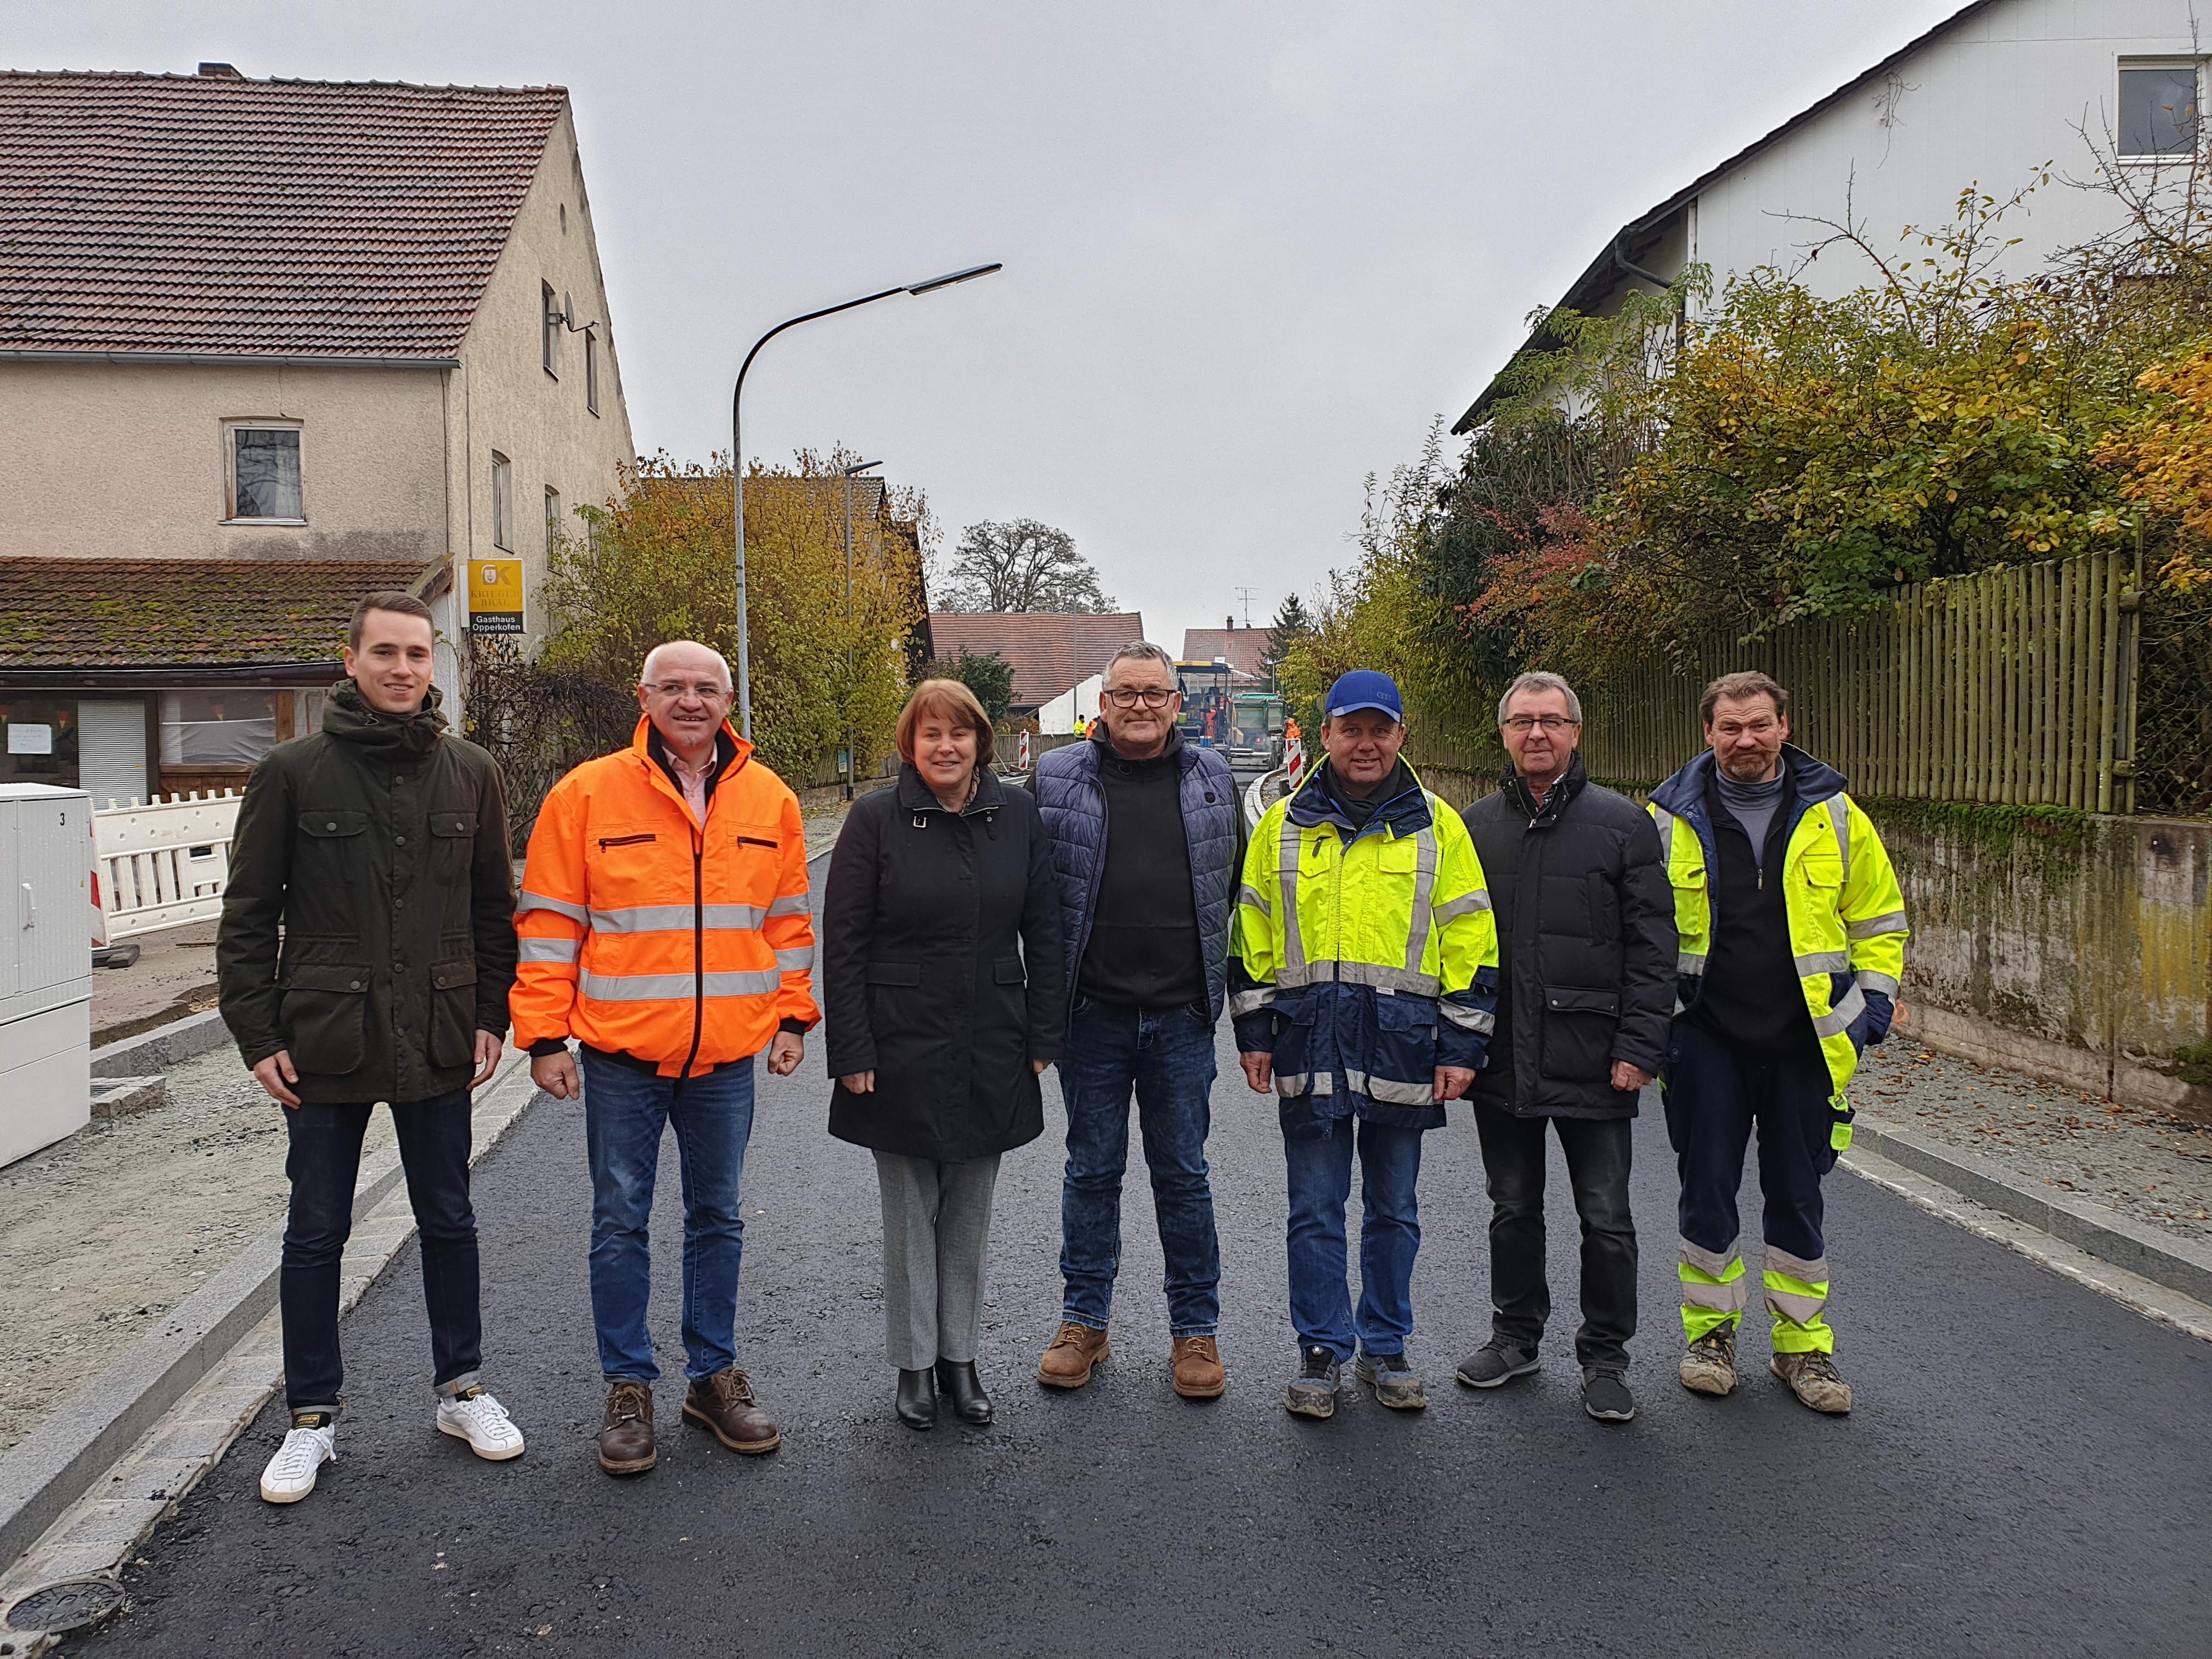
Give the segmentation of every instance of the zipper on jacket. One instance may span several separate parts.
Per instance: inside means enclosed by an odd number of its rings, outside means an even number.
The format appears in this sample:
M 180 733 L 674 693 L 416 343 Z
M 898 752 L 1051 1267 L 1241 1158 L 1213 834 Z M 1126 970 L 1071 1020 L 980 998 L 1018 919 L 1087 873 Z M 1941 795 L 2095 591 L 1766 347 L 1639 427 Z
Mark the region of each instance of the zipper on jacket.
M 653 832 L 621 836 L 600 838 L 597 843 L 603 852 L 609 848 L 656 842 L 657 836 Z
M 694 840 L 695 980 L 695 1025 L 691 1045 L 676 1083 L 679 1094 L 683 1082 L 688 1079 L 702 1044 L 703 1030 L 703 838 L 695 833 Z
M 735 838 L 737 844 L 766 848 L 774 851 L 777 844 L 772 840 L 739 836 Z

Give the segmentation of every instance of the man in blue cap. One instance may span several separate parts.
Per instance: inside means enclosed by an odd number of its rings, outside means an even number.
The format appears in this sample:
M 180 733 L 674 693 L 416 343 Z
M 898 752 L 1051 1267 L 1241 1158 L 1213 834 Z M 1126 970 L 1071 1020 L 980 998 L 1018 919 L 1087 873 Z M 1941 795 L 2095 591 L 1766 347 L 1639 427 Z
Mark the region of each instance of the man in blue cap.
M 1340 1367 L 1357 1355 L 1356 1373 L 1385 1407 L 1416 1410 L 1427 1405 L 1423 1382 L 1404 1352 L 1412 1328 L 1410 1280 L 1419 1237 L 1416 1194 L 1422 1134 L 1445 1123 L 1444 1102 L 1463 1097 L 1482 1064 L 1497 997 L 1498 943 L 1480 857 L 1457 812 L 1424 787 L 1400 757 L 1407 732 L 1400 690 L 1388 675 L 1361 670 L 1340 677 L 1326 696 L 1321 738 L 1328 758 L 1291 797 L 1272 806 L 1254 832 L 1243 871 L 1231 963 L 1231 1006 L 1243 1069 L 1253 1091 L 1277 1093 L 1288 1170 L 1290 1305 L 1302 1363 L 1285 1395 L 1286 1410 L 1310 1419 L 1334 1416 Z M 1346 1209 L 1355 1144 L 1362 1172 L 1361 1293 L 1355 1315 L 1347 1283 Z

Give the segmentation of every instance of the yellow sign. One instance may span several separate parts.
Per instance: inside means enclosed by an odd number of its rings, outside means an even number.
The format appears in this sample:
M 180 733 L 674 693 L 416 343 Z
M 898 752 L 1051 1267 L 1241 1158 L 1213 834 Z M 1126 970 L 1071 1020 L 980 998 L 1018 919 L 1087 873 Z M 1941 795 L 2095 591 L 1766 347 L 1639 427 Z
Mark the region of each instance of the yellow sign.
M 524 632 L 524 587 L 521 559 L 501 557 L 468 560 L 468 626 L 471 631 L 496 634 L 520 634 Z

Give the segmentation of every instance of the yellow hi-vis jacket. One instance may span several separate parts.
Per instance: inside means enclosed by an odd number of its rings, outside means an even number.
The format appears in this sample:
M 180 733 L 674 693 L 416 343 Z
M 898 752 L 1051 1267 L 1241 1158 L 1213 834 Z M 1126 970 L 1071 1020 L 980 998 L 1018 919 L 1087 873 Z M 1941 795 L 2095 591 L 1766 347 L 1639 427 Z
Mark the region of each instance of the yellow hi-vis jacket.
M 1838 1115 L 1831 1140 L 1838 1151 L 1849 1146 L 1851 1137 L 1846 1090 L 1857 1067 L 1860 1046 L 1852 1031 L 1868 1012 L 1867 994 L 1898 996 L 1909 928 L 1895 871 L 1873 823 L 1844 792 L 1842 775 L 1793 747 L 1784 749 L 1784 762 L 1795 773 L 1796 815 L 1787 837 L 1782 878 L 1790 941 L 1801 992 L 1834 1085 L 1832 1104 Z M 1650 799 L 1675 899 L 1680 957 L 1679 1012 L 1697 1000 L 1717 921 L 1709 877 L 1715 865 L 1714 831 L 1705 792 L 1716 764 L 1708 750 L 1662 784 Z
M 1495 925 L 1479 856 L 1460 817 L 1418 783 L 1379 805 L 1364 826 L 1355 825 L 1325 793 L 1326 772 L 1316 771 L 1295 794 L 1269 808 L 1253 833 L 1244 866 L 1230 960 L 1231 1006 L 1240 1052 L 1272 1054 L 1285 1127 L 1354 1115 L 1400 1127 L 1440 1127 L 1445 1115 L 1434 1097 L 1434 1074 L 1439 1066 L 1480 1069 L 1494 1018 L 1498 956 Z

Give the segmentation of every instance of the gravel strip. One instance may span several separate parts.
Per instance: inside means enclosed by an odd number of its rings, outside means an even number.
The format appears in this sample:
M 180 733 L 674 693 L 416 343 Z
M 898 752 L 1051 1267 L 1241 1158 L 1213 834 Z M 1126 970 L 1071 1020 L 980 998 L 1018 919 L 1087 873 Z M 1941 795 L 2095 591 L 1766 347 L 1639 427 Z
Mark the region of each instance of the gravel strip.
M 1852 1091 L 1853 1103 L 1869 1115 L 1919 1133 L 1932 1140 L 1979 1154 L 2033 1184 L 2094 1200 L 2141 1223 L 2200 1242 L 2212 1242 L 2212 1129 L 1943 1055 L 1899 1036 L 1868 1053 Z
M 283 1170 L 288 1144 L 280 1109 L 242 1068 L 236 1050 L 227 1045 L 169 1070 L 167 1106 L 130 1117 L 94 1121 L 87 1128 L 0 1170 L 0 1452 L 16 1444 L 70 1392 L 102 1370 L 158 1320 L 284 1215 L 289 1188 Z M 393 1139 L 389 1113 L 373 1113 L 363 1150 L 374 1151 Z

